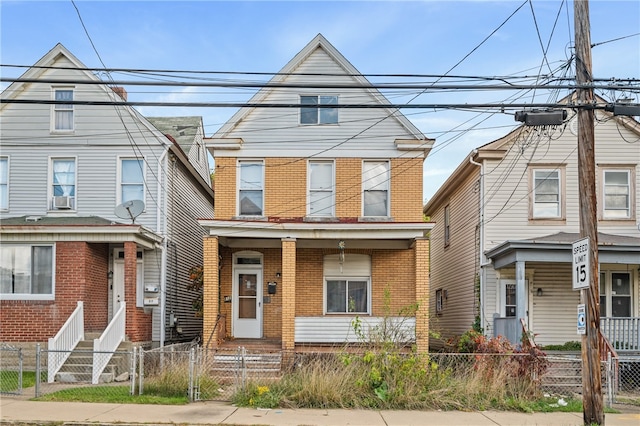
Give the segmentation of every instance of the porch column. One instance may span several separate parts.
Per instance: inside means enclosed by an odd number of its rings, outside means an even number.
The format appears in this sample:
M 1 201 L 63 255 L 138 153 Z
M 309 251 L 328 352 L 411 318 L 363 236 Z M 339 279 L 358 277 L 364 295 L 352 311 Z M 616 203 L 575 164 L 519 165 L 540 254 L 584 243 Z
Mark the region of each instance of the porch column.
M 216 348 L 218 344 L 216 323 L 219 312 L 219 273 L 218 236 L 211 236 L 203 238 L 203 253 L 204 251 L 203 275 L 203 346 Z
M 525 279 L 525 261 L 516 261 L 515 267 L 516 277 L 516 318 L 518 318 L 518 323 L 522 319 L 527 320 L 526 310 L 527 308 L 526 298 Z M 517 329 L 520 330 L 520 324 L 518 324 Z M 520 333 L 516 334 L 521 337 Z
M 126 320 L 125 333 L 131 342 L 138 342 L 151 340 L 151 324 L 150 315 L 144 313 L 143 309 L 137 307 L 137 246 L 135 242 L 128 241 L 124 243 L 124 297 L 123 299 L 126 303 Z
M 429 318 L 430 302 L 429 291 L 430 285 L 429 281 L 430 261 L 429 253 L 430 243 L 429 239 L 425 238 L 417 238 L 414 245 L 415 261 L 415 295 L 418 306 L 416 313 L 416 324 L 415 328 L 416 348 L 419 353 L 429 353 Z
M 282 241 L 282 350 L 293 350 L 295 347 L 295 316 L 296 294 L 296 240 L 293 238 L 283 238 Z

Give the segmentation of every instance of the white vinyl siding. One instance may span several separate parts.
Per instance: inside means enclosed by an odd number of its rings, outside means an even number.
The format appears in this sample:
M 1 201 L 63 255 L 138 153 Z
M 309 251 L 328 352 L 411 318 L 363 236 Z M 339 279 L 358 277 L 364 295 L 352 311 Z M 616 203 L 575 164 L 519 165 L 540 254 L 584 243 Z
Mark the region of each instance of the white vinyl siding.
M 9 173 L 9 164 L 8 157 L 0 157 L 0 210 L 8 210 L 9 202 L 9 183 L 8 179 Z
M 52 105 L 52 115 L 53 119 L 52 128 L 52 132 L 71 132 L 75 129 L 74 118 L 74 108 L 73 104 L 56 103 Z M 74 92 L 73 88 L 53 88 L 53 97 L 55 101 L 74 101 Z
M 385 161 L 363 161 L 363 216 L 389 216 L 389 162 Z
M 54 300 L 54 249 L 52 245 L 17 245 L 4 243 L 0 247 L 0 298 L 7 300 Z
M 240 216 L 263 216 L 264 206 L 264 165 L 262 161 L 239 161 L 238 200 L 238 212 Z
M 308 199 L 308 212 L 309 216 L 320 216 L 331 217 L 335 215 L 335 169 L 333 161 L 314 161 L 308 163 L 309 168 L 308 177 L 309 186 Z

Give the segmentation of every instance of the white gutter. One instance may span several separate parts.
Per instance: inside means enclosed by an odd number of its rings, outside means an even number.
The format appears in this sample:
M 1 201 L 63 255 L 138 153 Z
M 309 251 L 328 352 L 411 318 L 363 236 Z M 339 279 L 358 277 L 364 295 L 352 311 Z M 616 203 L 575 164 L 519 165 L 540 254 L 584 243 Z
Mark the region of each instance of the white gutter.
M 167 166 L 169 146 L 166 147 L 159 160 L 158 165 L 159 186 L 158 184 L 158 200 L 162 200 L 162 209 L 159 202 L 157 204 L 157 227 L 158 231 L 163 237 L 162 244 L 160 248 L 161 252 L 160 290 L 160 339 L 159 344 L 162 348 L 165 343 L 165 327 L 166 305 L 166 276 L 167 254 L 167 221 L 166 219 L 168 191 L 164 185 L 168 186 L 168 172 L 162 173 L 163 168 L 167 172 Z M 162 195 L 163 188 L 165 193 L 163 198 Z
M 479 167 L 480 167 L 479 192 L 479 260 L 479 282 L 480 286 L 479 290 L 480 294 L 480 315 L 481 327 L 485 330 L 485 316 L 484 311 L 485 289 L 485 275 L 484 268 L 488 263 L 484 263 L 484 181 L 484 168 L 483 163 L 479 163 L 473 160 L 473 157 L 479 152 L 475 148 L 469 157 L 470 163 Z

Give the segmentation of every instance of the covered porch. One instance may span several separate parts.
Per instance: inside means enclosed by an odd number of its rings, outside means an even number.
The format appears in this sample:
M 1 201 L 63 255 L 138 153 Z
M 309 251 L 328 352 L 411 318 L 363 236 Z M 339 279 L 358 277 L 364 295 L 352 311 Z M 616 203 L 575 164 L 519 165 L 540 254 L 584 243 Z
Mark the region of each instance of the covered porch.
M 572 290 L 572 262 L 571 251 L 572 243 L 580 238 L 578 234 L 560 233 L 529 240 L 507 241 L 485 253 L 496 273 L 495 288 L 495 313 L 490 327 L 494 336 L 501 335 L 516 343 L 521 342 L 522 330 L 520 319 L 524 320 L 539 345 L 562 344 L 567 342 L 580 340 L 577 330 L 577 306 L 580 302 L 580 292 Z M 640 300 L 639 296 L 640 238 L 620 236 L 600 233 L 598 237 L 600 329 L 617 352 L 640 352 Z
M 364 334 L 386 317 L 389 321 L 400 321 L 398 314 L 404 306 L 418 306 L 398 327 L 404 327 L 408 338 L 426 351 L 428 340 L 428 240 L 423 236 L 432 225 L 428 223 L 342 223 L 336 222 L 304 223 L 274 223 L 213 220 L 200 222 L 210 231 L 204 242 L 204 319 L 203 341 L 208 347 L 248 339 L 280 342 L 281 350 L 296 350 L 306 346 L 329 347 L 358 339 L 353 322 L 357 317 Z M 226 328 L 225 340 L 217 334 L 221 328 Z M 385 296 L 389 299 L 389 309 L 385 312 Z

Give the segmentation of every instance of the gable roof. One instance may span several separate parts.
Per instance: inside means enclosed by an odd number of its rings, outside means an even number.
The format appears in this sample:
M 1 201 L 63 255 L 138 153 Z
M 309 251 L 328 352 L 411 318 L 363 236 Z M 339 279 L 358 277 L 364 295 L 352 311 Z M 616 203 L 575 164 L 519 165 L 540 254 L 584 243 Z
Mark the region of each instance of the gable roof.
M 198 130 L 203 127 L 202 122 L 202 117 L 198 116 L 184 116 L 182 117 L 146 117 L 147 120 L 163 133 L 171 136 L 185 153 L 188 154 L 198 133 Z
M 371 83 L 332 45 L 328 41 L 322 34 L 318 34 L 275 75 L 268 83 L 271 84 L 284 82 L 296 69 L 308 59 L 310 55 L 318 49 L 322 49 L 345 73 L 353 79 L 355 83 L 362 85 L 365 90 L 380 103 L 390 105 L 390 103 L 377 89 L 370 87 Z M 248 116 L 254 108 L 248 107 L 241 107 L 211 138 L 223 138 L 234 129 L 234 127 Z M 411 123 L 399 110 L 390 107 L 385 109 L 389 117 L 392 117 L 415 138 L 421 140 L 427 139 L 424 134 Z M 260 103 L 274 91 L 274 87 L 263 87 L 247 102 L 251 104 L 256 104 Z

